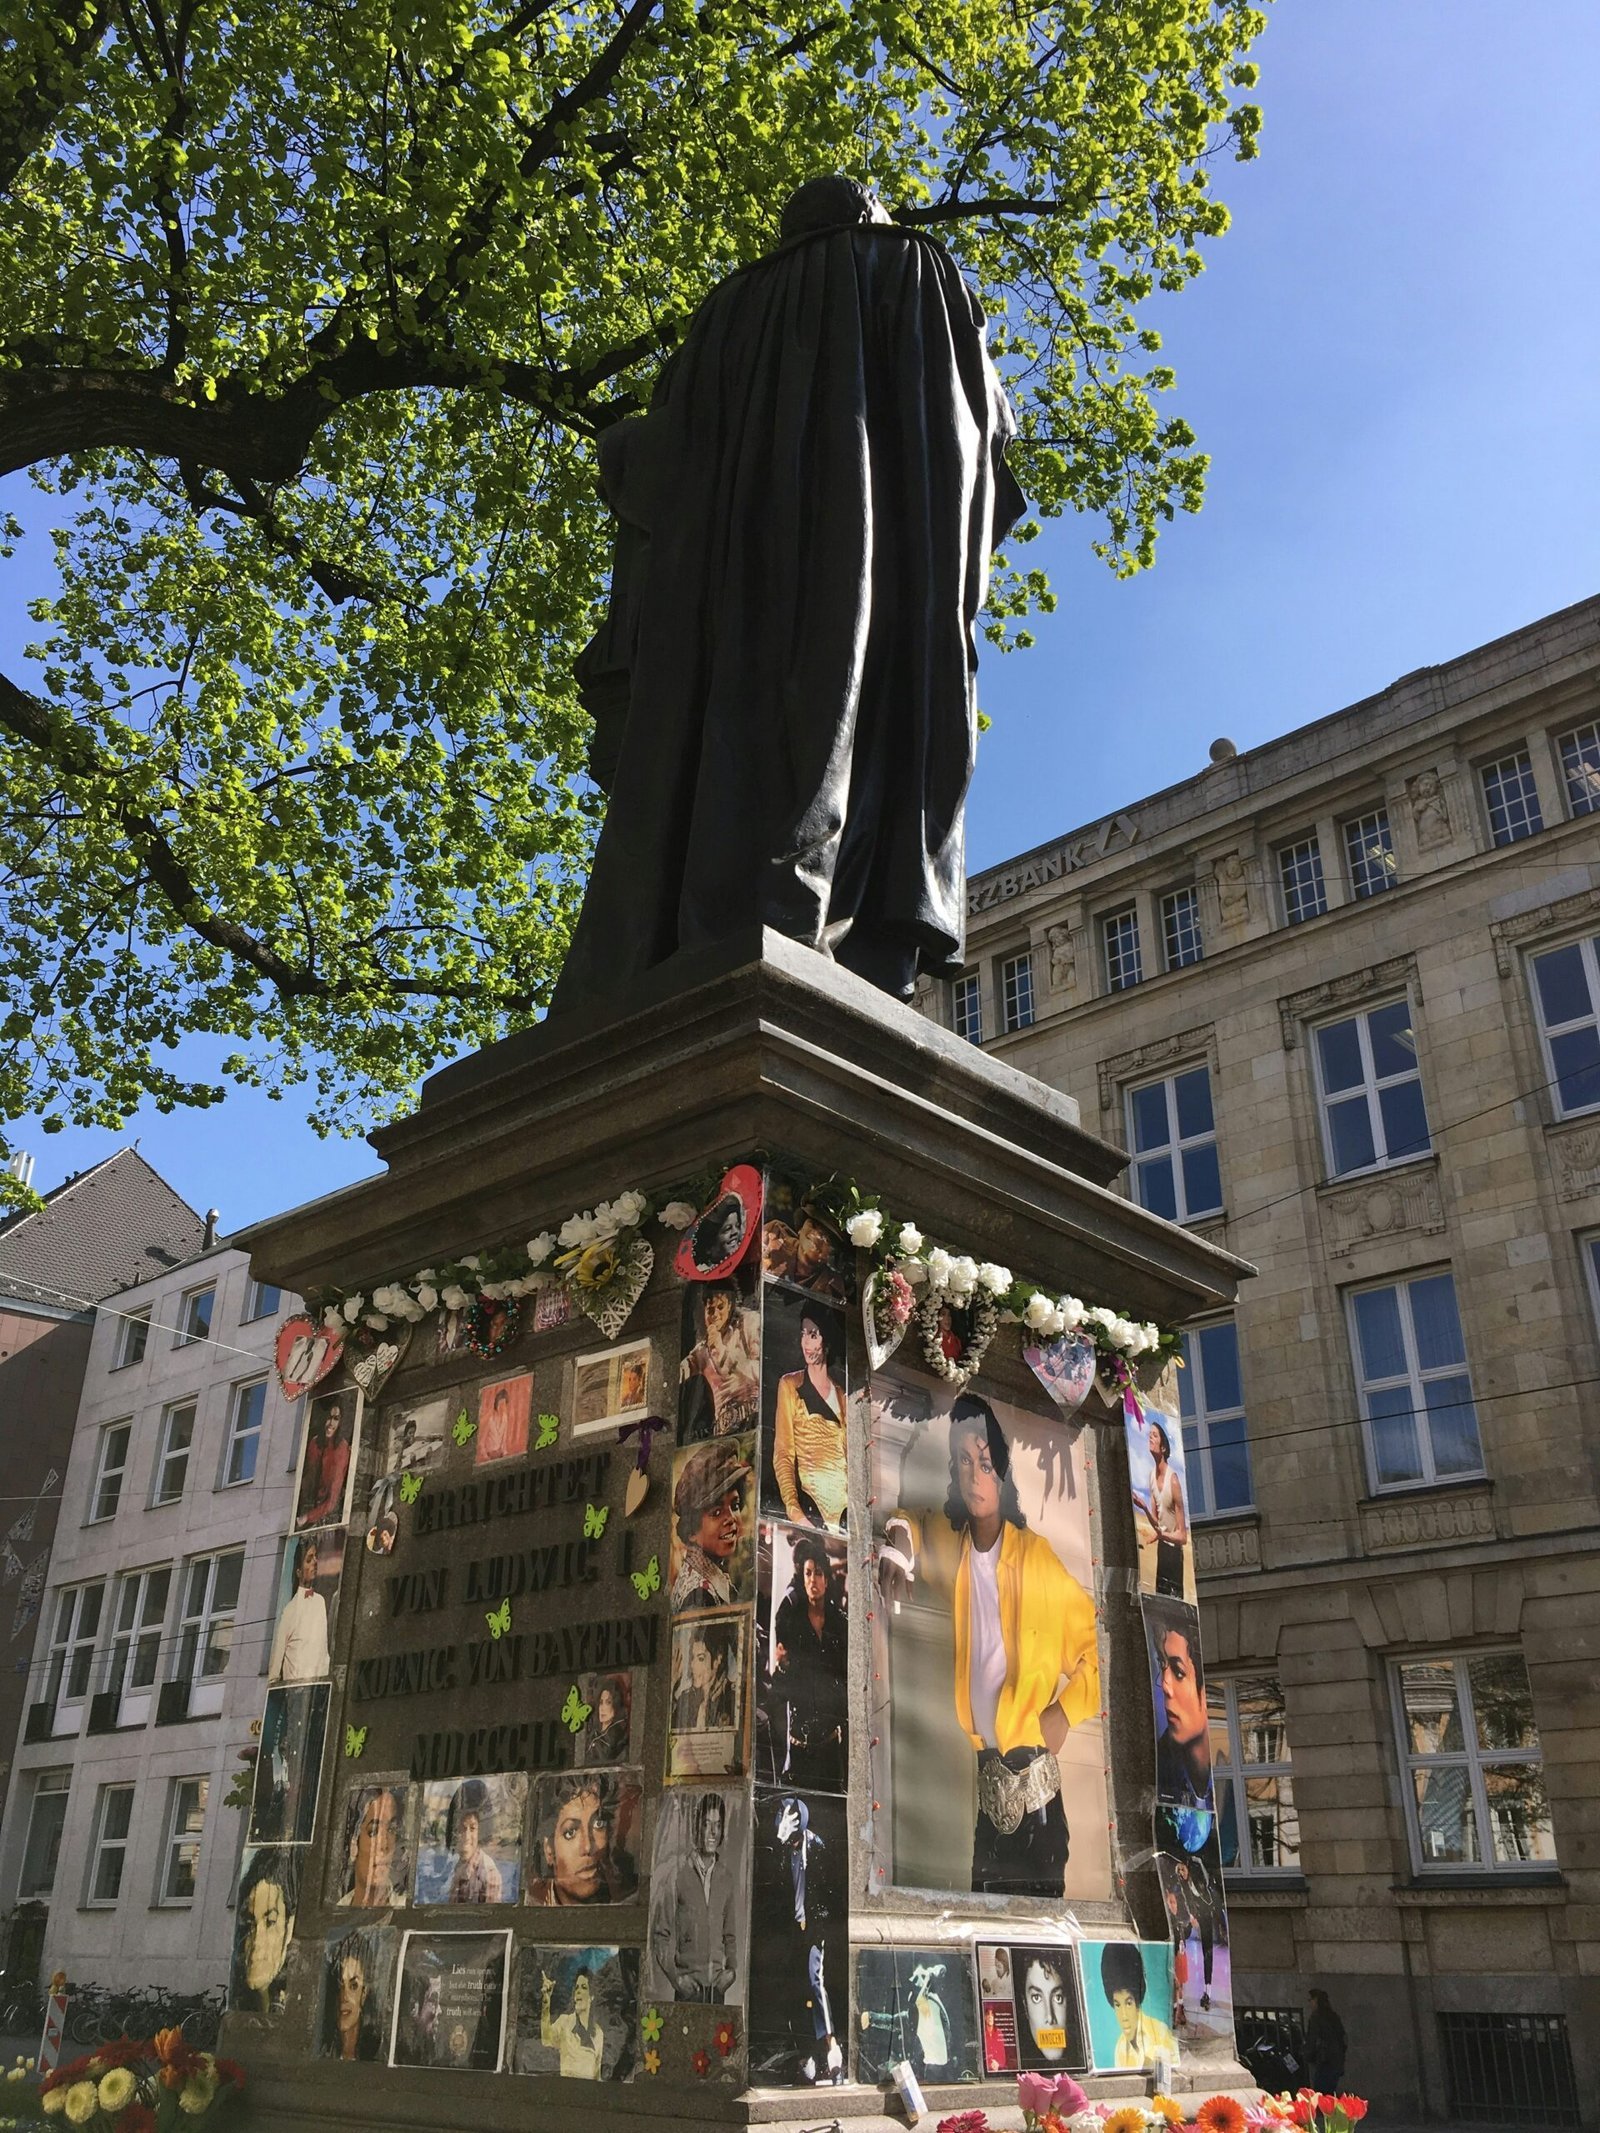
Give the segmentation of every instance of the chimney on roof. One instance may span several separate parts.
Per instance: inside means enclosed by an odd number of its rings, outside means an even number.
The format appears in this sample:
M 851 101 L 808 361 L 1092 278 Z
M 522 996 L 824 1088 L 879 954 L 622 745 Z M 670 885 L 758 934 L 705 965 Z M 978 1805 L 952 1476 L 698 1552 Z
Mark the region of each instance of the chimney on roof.
M 220 1220 L 220 1210 L 211 1208 L 206 1211 L 204 1222 L 203 1249 L 209 1250 L 216 1245 Z

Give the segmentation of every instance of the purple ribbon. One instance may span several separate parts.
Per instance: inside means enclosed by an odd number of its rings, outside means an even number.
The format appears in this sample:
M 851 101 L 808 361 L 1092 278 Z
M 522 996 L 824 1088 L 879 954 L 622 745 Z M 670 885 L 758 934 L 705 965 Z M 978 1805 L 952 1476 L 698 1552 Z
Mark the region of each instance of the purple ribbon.
M 624 1426 L 619 1430 L 618 1445 L 624 1444 L 637 1433 L 639 1440 L 635 1463 L 639 1472 L 647 1471 L 654 1436 L 656 1432 L 669 1426 L 664 1418 L 652 1416 Z

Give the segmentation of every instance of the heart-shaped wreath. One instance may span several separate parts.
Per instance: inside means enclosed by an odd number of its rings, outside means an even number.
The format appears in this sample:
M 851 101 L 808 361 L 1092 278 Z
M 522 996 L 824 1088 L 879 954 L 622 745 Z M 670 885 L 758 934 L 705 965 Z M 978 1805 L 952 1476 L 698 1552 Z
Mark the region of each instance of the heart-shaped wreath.
M 954 1386 L 963 1387 L 978 1371 L 1000 1321 L 997 1304 L 981 1293 L 959 1302 L 943 1290 L 931 1290 L 919 1303 L 914 1317 L 928 1369 Z

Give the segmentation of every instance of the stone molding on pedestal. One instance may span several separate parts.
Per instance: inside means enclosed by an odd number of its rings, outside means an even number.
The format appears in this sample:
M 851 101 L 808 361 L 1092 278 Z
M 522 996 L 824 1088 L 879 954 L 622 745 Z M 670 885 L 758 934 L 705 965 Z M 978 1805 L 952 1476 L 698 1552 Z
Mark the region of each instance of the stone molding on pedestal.
M 1365 1500 L 1359 1507 L 1363 1547 L 1372 1552 L 1493 1539 L 1494 1527 L 1491 1486 L 1486 1482 L 1479 1487 L 1456 1487 L 1445 1493 L 1418 1492 Z
M 1395 1169 L 1365 1174 L 1354 1181 L 1332 1181 L 1316 1187 L 1325 1235 L 1330 1250 L 1347 1253 L 1366 1244 L 1409 1232 L 1433 1236 L 1446 1227 L 1436 1156 Z

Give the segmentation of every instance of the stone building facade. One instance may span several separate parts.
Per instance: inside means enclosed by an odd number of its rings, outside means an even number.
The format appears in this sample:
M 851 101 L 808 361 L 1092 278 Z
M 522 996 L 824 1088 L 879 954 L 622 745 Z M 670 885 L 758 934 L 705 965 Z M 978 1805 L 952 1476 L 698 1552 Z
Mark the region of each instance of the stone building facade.
M 1243 755 L 1219 741 L 1207 770 L 970 882 L 968 977 L 924 995 L 926 1010 L 1083 1102 L 1087 1119 L 1131 1151 L 1123 1189 L 1258 1266 L 1233 1315 L 1194 1325 L 1186 1336 L 1185 1430 L 1223 1821 L 1241 2041 L 1291 2038 L 1311 1984 L 1327 1989 L 1350 2034 L 1349 2082 L 1394 2112 L 1593 2124 L 1600 2092 L 1600 774 L 1600 600 L 1588 601 Z
M 285 1400 L 271 1366 L 276 1327 L 297 1301 L 252 1279 L 247 1256 L 224 1242 L 196 1251 L 119 1293 L 94 1313 L 88 1359 L 60 1490 L 60 1509 L 13 1761 L 13 1783 L 0 1834 L 0 1911 L 43 1912 L 41 1970 L 119 1990 L 143 1983 L 182 1993 L 225 1984 L 242 1816 L 224 1800 L 256 1733 L 292 1493 L 299 1404 Z

